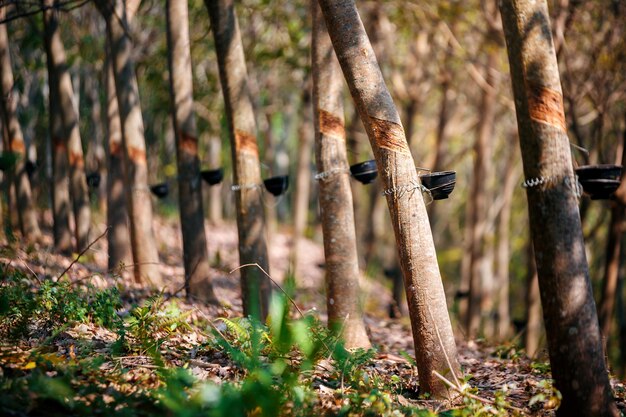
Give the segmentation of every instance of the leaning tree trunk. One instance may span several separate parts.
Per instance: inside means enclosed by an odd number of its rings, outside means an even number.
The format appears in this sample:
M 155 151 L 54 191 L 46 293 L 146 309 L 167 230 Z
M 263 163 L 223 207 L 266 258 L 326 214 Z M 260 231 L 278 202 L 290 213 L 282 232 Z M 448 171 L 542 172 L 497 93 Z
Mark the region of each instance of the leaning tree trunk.
M 89 244 L 89 234 L 91 219 L 89 196 L 86 179 L 82 145 L 79 128 L 79 122 L 73 100 L 74 95 L 71 78 L 68 69 L 65 52 L 58 25 L 58 18 L 57 14 L 58 0 L 42 0 L 42 5 L 45 9 L 44 17 L 46 52 L 48 61 L 49 79 L 50 90 L 55 92 L 50 94 L 51 99 L 55 98 L 59 101 L 50 104 L 56 106 L 63 124 L 62 132 L 63 136 L 62 142 L 67 146 L 70 180 L 69 186 L 73 207 L 75 226 L 76 249 L 79 252 Z
M 201 191 L 202 187 L 198 155 L 198 143 L 195 117 L 192 109 L 193 103 L 192 68 L 191 64 L 187 0 L 167 0 L 167 32 L 170 81 L 170 92 L 177 158 L 179 193 L 179 205 L 183 242 L 183 256 L 185 272 L 185 284 L 187 295 L 207 301 L 215 302 L 216 299 L 211 282 L 207 243 L 204 225 L 204 217 Z
M 148 180 L 146 152 L 143 121 L 136 75 L 131 57 L 132 43 L 127 30 L 129 21 L 124 0 L 113 0 L 112 4 L 106 0 L 98 0 L 96 4 L 100 9 L 107 23 L 107 33 L 110 39 L 111 53 L 114 70 L 115 84 L 121 122 L 123 147 L 125 166 L 125 185 L 130 225 L 131 247 L 133 255 L 135 281 L 159 288 L 164 284 L 160 273 L 159 260 L 152 224 L 153 215 Z
M 257 130 L 247 78 L 247 72 L 239 28 L 233 0 L 205 0 L 210 18 L 215 41 L 220 77 L 229 129 L 234 171 L 234 188 L 236 196 L 237 221 L 239 237 L 239 258 L 242 265 L 256 263 L 269 273 L 269 263 L 266 239 L 266 229 L 262 196 L 259 155 L 256 134 Z M 270 290 L 270 283 L 259 268 L 244 268 L 240 270 L 244 314 L 263 319 L 267 315 Z
M 452 374 L 454 378 L 460 373 L 455 342 L 448 313 L 432 235 L 414 161 L 409 150 L 400 118 L 384 81 L 374 53 L 353 0 L 319 0 L 331 39 L 355 103 L 366 130 L 376 158 L 378 170 L 385 191 L 394 229 L 407 295 L 416 353 L 416 358 L 421 391 L 430 393 L 434 398 L 445 398 L 448 394 L 446 386 L 435 376 L 434 371 L 444 374 Z
M 590 282 L 578 205 L 578 189 L 572 166 L 571 152 L 567 135 L 558 67 L 552 38 L 547 4 L 545 0 L 506 0 L 501 3 L 501 11 L 510 64 L 527 193 L 531 231 L 534 247 L 552 371 L 556 386 L 562 394 L 563 402 L 556 414 L 566 416 L 579 415 L 592 416 L 619 415 L 613 400 L 604 358 L 600 330 Z
M 25 239 L 32 241 L 38 240 L 41 235 L 32 196 L 31 185 L 25 167 L 25 162 L 27 155 L 23 134 L 16 114 L 17 106 L 17 98 L 13 92 L 14 82 L 9 47 L 7 29 L 7 24 L 0 24 L 0 108 L 8 136 L 8 142 L 4 152 L 14 152 L 17 156 L 17 162 L 9 172 L 8 176 L 14 184 L 16 195 L 19 222 L 21 231 Z M 0 19 L 4 19 L 7 7 L 0 7 Z
M 327 310 L 329 328 L 341 336 L 347 348 L 369 348 L 370 344 L 364 325 L 359 299 L 359 269 L 352 197 L 346 149 L 342 93 L 343 81 L 339 64 L 335 56 L 317 1 L 312 0 L 313 28 L 312 52 L 313 94 L 316 164 L 318 172 L 319 188 L 319 198 L 326 265 Z
M 132 256 L 128 223 L 127 205 L 124 178 L 124 157 L 121 124 L 115 84 L 113 65 L 110 46 L 110 40 L 107 36 L 106 43 L 105 75 L 106 79 L 106 121 L 108 140 L 107 201 L 107 224 L 109 231 L 107 235 L 108 245 L 108 267 L 111 271 L 121 265 L 129 265 L 132 261 Z

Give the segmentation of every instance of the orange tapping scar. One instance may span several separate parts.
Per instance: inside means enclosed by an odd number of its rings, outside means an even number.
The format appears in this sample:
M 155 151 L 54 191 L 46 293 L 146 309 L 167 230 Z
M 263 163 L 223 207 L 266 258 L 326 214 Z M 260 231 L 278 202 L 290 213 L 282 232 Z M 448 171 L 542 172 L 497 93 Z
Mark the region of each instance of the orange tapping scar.
M 530 118 L 534 121 L 550 125 L 558 128 L 563 131 L 567 130 L 566 125 L 562 95 L 557 91 L 543 87 L 537 87 L 529 86 L 528 90 L 529 112 Z
M 84 165 L 84 161 L 82 153 L 71 151 L 69 153 L 69 162 L 70 166 L 82 168 Z
M 140 165 L 146 165 L 146 155 L 145 150 L 136 147 L 128 146 L 128 155 L 130 160 L 133 163 Z
M 344 123 L 343 119 L 329 112 L 322 109 L 318 109 L 319 115 L 319 119 L 320 131 L 322 134 L 345 140 L 345 130 Z
M 184 132 L 180 132 L 180 149 L 185 153 L 195 156 L 198 154 L 198 142 L 197 138 Z
M 374 139 L 376 144 L 379 148 L 383 148 L 393 152 L 401 153 L 410 155 L 408 144 L 404 136 L 404 132 L 402 126 L 396 123 L 380 119 L 374 117 L 370 117 L 370 121 L 372 125 L 372 129 L 374 134 Z
M 109 142 L 109 152 L 111 156 L 117 157 L 121 157 L 122 155 L 122 151 L 121 142 L 114 141 L 110 141 L 112 142 Z
M 11 151 L 17 153 L 21 154 L 25 153 L 25 145 L 23 141 L 11 140 L 10 143 L 10 147 Z
M 255 135 L 239 130 L 235 130 L 235 148 L 239 151 L 248 152 L 258 156 L 258 147 Z

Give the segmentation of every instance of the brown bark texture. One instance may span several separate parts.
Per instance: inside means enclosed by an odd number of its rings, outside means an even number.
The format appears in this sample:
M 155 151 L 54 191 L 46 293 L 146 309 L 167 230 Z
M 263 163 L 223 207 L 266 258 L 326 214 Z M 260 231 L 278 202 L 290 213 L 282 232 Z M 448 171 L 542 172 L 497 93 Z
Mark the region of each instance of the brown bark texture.
M 256 135 L 257 130 L 247 78 L 247 72 L 242 43 L 233 0 L 205 0 L 210 18 L 215 41 L 219 71 L 230 135 L 234 174 L 234 185 L 240 189 L 235 190 L 239 244 L 239 258 L 242 265 L 256 263 L 269 273 L 269 263 L 266 239 L 266 228 L 262 195 L 259 154 Z M 240 270 L 244 314 L 264 319 L 267 314 L 271 287 L 269 281 L 258 267 L 247 267 Z
M 340 334 L 347 348 L 367 348 L 371 346 L 365 327 L 359 299 L 359 270 L 352 195 L 350 183 L 345 136 L 345 125 L 342 93 L 343 87 L 343 80 L 339 64 L 335 56 L 317 0 L 312 0 L 313 30 L 312 51 L 313 99 L 316 164 L 319 176 L 319 199 L 325 258 L 325 272 L 328 320 L 329 328 Z
M 567 135 L 558 67 L 552 37 L 546 0 L 505 0 L 500 5 L 511 71 L 524 171 L 526 181 L 541 179 L 527 187 L 531 235 L 534 248 L 552 372 L 556 385 L 564 399 L 556 415 L 607 416 L 619 415 L 613 400 L 603 354 L 600 330 L 590 282 L 578 205 L 578 192 L 572 166 L 571 152 Z
M 113 65 L 110 48 L 110 38 L 106 39 L 107 57 L 105 62 L 106 72 L 106 112 L 108 168 L 107 173 L 107 225 L 110 229 L 107 235 L 108 245 L 108 268 L 113 269 L 123 264 L 129 266 L 132 262 L 132 257 L 126 195 L 124 180 L 124 157 L 121 124 L 115 84 Z
M 609 232 L 607 244 L 604 279 L 603 277 L 601 299 L 598 311 L 600 326 L 602 334 L 605 351 L 610 334 L 611 327 L 615 306 L 621 262 L 621 256 L 622 247 L 621 242 L 623 234 L 623 222 L 626 215 L 626 178 L 626 172 L 622 172 L 621 183 L 615 194 L 615 200 L 611 204 L 611 218 L 609 226 Z M 626 166 L 626 124 L 623 133 L 623 137 L 621 151 L 621 162 L 622 166 Z
M 293 242 L 291 260 L 293 270 L 297 277 L 298 271 L 298 256 L 300 252 L 300 244 L 306 228 L 308 218 L 311 175 L 311 151 L 313 147 L 314 136 L 313 132 L 311 116 L 311 88 L 305 88 L 302 98 L 300 125 L 298 131 L 299 138 L 296 171 L 295 189 L 293 197 Z M 305 85 L 310 84 L 307 81 Z
M 20 228 L 25 239 L 32 241 L 38 240 L 41 234 L 33 200 L 31 186 L 25 167 L 27 155 L 23 134 L 17 116 L 17 99 L 14 89 L 14 81 L 10 55 L 7 28 L 7 24 L 1 24 L 0 29 L 0 108 L 8 136 L 7 146 L 4 152 L 14 152 L 17 156 L 17 162 L 9 172 L 8 177 L 14 183 Z M 4 19 L 7 7 L 0 7 L 0 19 Z
M 168 54 L 170 81 L 170 93 L 172 105 L 172 114 L 176 146 L 179 194 L 179 205 L 183 242 L 183 257 L 185 272 L 185 285 L 188 296 L 211 302 L 217 302 L 211 282 L 207 243 L 204 225 L 204 217 L 202 199 L 202 185 L 198 155 L 198 144 L 197 131 L 193 105 L 192 69 L 190 51 L 188 8 L 187 0 L 167 0 L 167 26 Z
M 319 0 L 332 42 L 350 91 L 366 130 L 376 158 L 379 176 L 385 191 L 393 225 L 404 279 L 416 352 L 416 358 L 421 392 L 429 392 L 435 398 L 444 398 L 449 395 L 444 384 L 434 376 L 433 370 L 445 374 L 460 375 L 455 341 L 452 331 L 432 235 L 415 165 L 408 146 L 398 113 L 384 81 L 374 53 L 353 0 Z
M 153 287 L 160 288 L 164 285 L 160 272 L 159 259 L 152 224 L 153 214 L 149 188 L 144 130 L 138 87 L 131 54 L 132 50 L 132 42 L 126 29 L 128 22 L 123 0 L 100 0 L 96 3 L 107 21 L 107 33 L 110 38 L 111 54 L 113 63 L 116 92 L 121 121 L 126 183 L 126 195 L 130 224 L 131 247 L 133 256 L 135 280 Z
M 72 202 L 75 224 L 76 249 L 78 253 L 89 244 L 89 235 L 91 219 L 91 214 L 88 189 L 86 179 L 82 143 L 79 128 L 79 121 L 74 104 L 74 95 L 71 77 L 68 68 L 65 51 L 60 32 L 57 12 L 58 0 L 42 0 L 42 5 L 45 9 L 44 18 L 46 52 L 48 61 L 49 81 L 50 90 L 55 92 L 50 94 L 50 98 L 58 100 L 53 104 L 60 115 L 62 123 L 62 141 L 65 145 L 69 164 L 69 188 Z
M 59 105 L 58 90 L 54 88 L 49 88 L 49 107 L 50 151 L 52 155 L 52 170 L 51 189 L 53 220 L 53 233 L 55 249 L 61 253 L 67 254 L 72 252 L 72 236 L 69 223 L 70 215 L 69 166 L 67 147 Z M 47 53 L 48 81 L 50 85 L 57 85 L 58 81 L 53 79 L 56 75 L 50 53 Z M 45 44 L 51 46 L 53 33 L 51 25 L 46 23 L 44 30 Z M 44 21 L 48 21 L 52 10 L 45 10 L 44 15 Z

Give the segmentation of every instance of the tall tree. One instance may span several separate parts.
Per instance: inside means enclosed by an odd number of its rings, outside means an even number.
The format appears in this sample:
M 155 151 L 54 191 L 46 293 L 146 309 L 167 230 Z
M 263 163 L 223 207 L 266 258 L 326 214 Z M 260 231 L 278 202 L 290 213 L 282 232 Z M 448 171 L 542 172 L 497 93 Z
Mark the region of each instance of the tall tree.
M 201 191 L 202 187 L 199 164 L 197 131 L 193 108 L 192 69 L 190 51 L 188 9 L 187 0 L 167 0 L 166 5 L 169 72 L 170 76 L 170 90 L 173 122 L 176 144 L 179 192 L 179 208 L 183 240 L 183 256 L 185 272 L 185 284 L 188 295 L 208 301 L 216 301 L 210 278 L 210 269 L 206 236 L 204 226 L 204 217 Z
M 65 51 L 59 30 L 58 13 L 58 0 L 42 0 L 42 5 L 45 10 L 44 17 L 46 53 L 48 61 L 49 79 L 49 85 L 52 92 L 49 98 L 59 100 L 51 105 L 57 107 L 54 111 L 58 111 L 61 117 L 62 125 L 62 141 L 67 148 L 69 167 L 69 186 L 74 213 L 76 246 L 77 251 L 84 249 L 89 243 L 89 234 L 91 219 L 88 190 L 86 180 L 82 145 L 79 128 L 79 121 L 74 102 L 74 95 L 71 77 L 68 68 Z
M 9 46 L 9 42 L 6 23 L 0 25 L 0 107 L 8 139 L 5 148 L 5 152 L 14 152 L 17 157 L 17 162 L 10 171 L 8 177 L 10 182 L 14 183 L 20 228 L 24 238 L 30 241 L 36 241 L 41 234 L 32 196 L 31 185 L 25 166 L 27 154 L 22 130 L 17 117 L 17 97 L 14 88 L 14 81 Z M 0 20 L 5 19 L 7 6 L 0 7 Z
M 132 263 L 132 257 L 125 186 L 124 181 L 125 176 L 123 144 L 120 117 L 116 91 L 113 64 L 111 54 L 110 38 L 107 36 L 105 43 L 106 51 L 105 68 L 106 86 L 105 90 L 106 102 L 106 112 L 105 116 L 108 146 L 107 195 L 107 224 L 110 229 L 107 235 L 108 247 L 108 268 L 113 269 L 122 264 L 128 264 Z
M 240 31 L 234 7 L 234 0 L 204 0 L 210 17 L 215 42 L 221 83 L 229 129 L 233 162 L 239 244 L 239 258 L 242 265 L 256 263 L 269 273 L 269 263 L 266 239 L 266 228 L 262 195 L 259 156 L 257 140 L 257 130 L 247 78 L 247 72 Z M 270 290 L 270 283 L 259 268 L 242 268 L 241 273 L 241 282 L 244 314 L 262 318 L 267 315 Z
M 133 61 L 131 57 L 132 43 L 128 30 L 131 13 L 126 7 L 126 2 L 122 0 L 99 0 L 95 3 L 105 18 L 114 70 L 115 86 L 121 122 L 126 184 L 126 195 L 130 224 L 131 247 L 133 256 L 135 280 L 159 288 L 163 286 L 159 265 L 159 259 L 152 224 L 153 215 L 148 180 L 145 137 L 138 87 Z
M 413 158 L 409 150 L 400 118 L 383 78 L 374 53 L 353 0 L 319 0 L 333 45 L 375 155 L 378 169 L 385 192 L 394 229 L 407 295 L 416 353 L 416 358 L 421 390 L 429 393 L 435 398 L 445 398 L 448 393 L 446 386 L 435 376 L 434 371 L 451 374 L 455 377 L 460 373 L 455 342 L 448 313 L 432 235 Z
M 578 205 L 577 186 L 572 167 L 571 153 L 566 130 L 562 93 L 556 55 L 553 43 L 547 4 L 546 0 L 504 0 L 500 6 L 508 53 L 514 94 L 529 209 L 530 223 L 553 377 L 564 399 L 557 415 L 615 416 L 620 415 L 613 400 L 603 354 L 601 336 L 590 282 Z
M 316 163 L 319 176 L 319 199 L 324 242 L 328 321 L 330 329 L 340 334 L 348 348 L 369 348 L 370 344 L 365 328 L 359 302 L 359 271 L 356 236 L 346 148 L 342 94 L 343 81 L 339 64 L 335 56 L 317 0 L 312 0 L 313 29 L 312 50 L 313 93 Z

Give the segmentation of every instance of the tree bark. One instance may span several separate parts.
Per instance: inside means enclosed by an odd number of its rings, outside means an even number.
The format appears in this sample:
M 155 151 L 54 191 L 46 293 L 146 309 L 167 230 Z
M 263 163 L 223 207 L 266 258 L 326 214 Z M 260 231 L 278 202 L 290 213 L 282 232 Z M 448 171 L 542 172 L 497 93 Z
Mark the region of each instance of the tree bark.
M 353 0 L 319 0 L 332 42 L 355 103 L 366 130 L 377 161 L 378 172 L 386 193 L 401 264 L 409 306 L 421 392 L 428 392 L 435 398 L 446 398 L 449 391 L 440 380 L 434 376 L 433 371 L 455 376 L 460 374 L 455 342 L 448 313 L 432 235 L 424 202 L 419 187 L 419 180 L 398 113 L 384 81 L 374 53 Z
M 0 108 L 8 136 L 8 142 L 4 152 L 14 152 L 17 156 L 17 162 L 9 172 L 8 179 L 14 183 L 20 228 L 24 238 L 29 241 L 35 241 L 39 239 L 41 234 L 32 196 L 31 185 L 25 167 L 25 163 L 27 155 L 23 134 L 16 114 L 17 106 L 17 97 L 15 96 L 13 72 L 11 66 L 11 62 L 6 24 L 1 24 L 0 30 Z M 0 7 L 0 20 L 5 18 L 7 7 Z
M 511 327 L 509 295 L 510 279 L 509 275 L 510 257 L 510 224 L 513 202 L 513 197 L 518 181 L 517 170 L 514 162 L 515 158 L 512 144 L 508 150 L 509 155 L 506 163 L 503 188 L 501 189 L 502 205 L 498 218 L 497 231 L 497 242 L 496 258 L 497 262 L 496 279 L 496 302 L 497 308 L 496 333 L 498 340 L 505 341 L 510 335 L 511 331 Z
M 606 352 L 615 307 L 616 293 L 617 292 L 622 248 L 621 243 L 623 232 L 623 222 L 626 216 L 626 171 L 622 172 L 621 183 L 615 194 L 615 201 L 612 202 L 611 211 L 611 219 L 609 227 L 604 277 L 602 284 L 602 293 L 599 308 L 599 318 L 600 326 L 603 338 L 604 350 Z M 621 162 L 622 166 L 626 166 L 626 125 L 622 133 Z
M 132 43 L 126 29 L 129 21 L 123 0 L 114 0 L 110 3 L 106 0 L 98 0 L 97 4 L 107 23 L 107 31 L 110 41 L 116 91 L 121 122 L 126 182 L 126 195 L 130 224 L 131 249 L 133 254 L 135 281 L 160 289 L 163 283 L 159 267 L 159 259 L 152 224 L 153 215 L 148 180 L 145 139 L 138 87 L 133 62 L 131 58 Z
M 57 12 L 58 0 L 42 0 L 42 6 L 46 9 L 44 13 L 45 40 L 48 63 L 48 70 L 52 72 L 49 78 L 49 82 L 51 93 L 49 98 L 58 100 L 53 104 L 61 116 L 63 137 L 61 140 L 67 148 L 69 167 L 69 187 L 73 208 L 75 227 L 76 251 L 79 252 L 89 244 L 89 235 L 91 219 L 91 214 L 88 190 L 86 179 L 82 143 L 80 135 L 78 114 L 74 105 L 74 95 L 72 83 L 66 60 L 66 56 L 60 33 Z
M 207 243 L 204 225 L 204 217 L 202 199 L 202 185 L 198 155 L 198 144 L 196 123 L 193 108 L 192 66 L 190 53 L 189 24 L 187 0 L 167 0 L 167 30 L 170 83 L 170 93 L 172 104 L 172 115 L 176 146 L 179 193 L 179 208 L 183 240 L 183 256 L 185 272 L 185 285 L 188 296 L 212 302 L 217 302 L 211 282 Z
M 105 62 L 106 80 L 106 101 L 107 105 L 106 118 L 108 141 L 107 201 L 107 224 L 110 229 L 107 235 L 108 245 L 108 268 L 112 270 L 122 264 L 128 265 L 132 262 L 132 258 L 125 186 L 124 182 L 125 174 L 123 145 L 121 125 L 117 95 L 115 89 L 115 81 L 111 51 L 110 38 L 106 39 L 106 58 Z
M 326 265 L 326 280 L 328 323 L 330 329 L 341 335 L 347 348 L 367 348 L 371 346 L 366 332 L 360 307 L 359 292 L 359 269 L 353 207 L 345 138 L 345 126 L 342 94 L 343 86 L 342 74 L 322 17 L 317 0 L 312 0 L 313 29 L 312 52 L 313 94 L 316 163 L 318 172 L 323 176 L 319 178 L 319 198 Z
M 544 182 L 527 187 L 531 233 L 535 254 L 552 371 L 556 386 L 562 394 L 563 402 L 556 415 L 619 416 L 613 399 L 604 360 L 600 330 L 590 282 L 578 205 L 577 186 L 572 167 L 571 152 L 567 135 L 558 67 L 552 37 L 546 0 L 505 0 L 500 5 L 509 58 L 524 170 L 526 181 L 540 179 Z
M 297 159 L 295 189 L 293 199 L 293 239 L 291 260 L 294 274 L 298 276 L 298 261 L 301 243 L 306 227 L 308 218 L 311 174 L 311 153 L 314 138 L 311 117 L 311 98 L 310 89 L 306 88 L 302 95 L 300 125 L 298 130 L 299 134 L 298 151 Z M 307 87 L 310 82 L 306 82 Z
M 269 273 L 269 263 L 266 239 L 266 228 L 262 195 L 259 154 L 257 140 L 257 130 L 247 78 L 247 72 L 242 43 L 233 0 L 205 0 L 210 18 L 215 41 L 220 77 L 229 129 L 234 171 L 234 185 L 240 189 L 235 190 L 239 244 L 239 258 L 242 265 L 256 263 Z M 244 314 L 259 318 L 265 318 L 267 314 L 270 290 L 270 283 L 259 268 L 244 268 L 240 270 Z
M 485 265 L 489 260 L 487 250 L 488 192 L 487 188 L 488 180 L 491 176 L 491 168 L 493 133 L 497 105 L 496 96 L 497 80 L 494 74 L 494 68 L 497 62 L 497 56 L 495 51 L 489 53 L 485 66 L 485 79 L 489 88 L 483 89 L 479 112 L 480 118 L 478 123 L 476 141 L 474 145 L 474 166 L 471 181 L 471 187 L 466 227 L 469 231 L 466 253 L 469 258 L 468 266 L 469 284 L 468 310 L 465 318 L 466 334 L 471 340 L 477 336 L 485 319 L 484 314 L 489 311 L 492 298 L 492 277 L 488 276 L 492 269 L 490 265 Z

